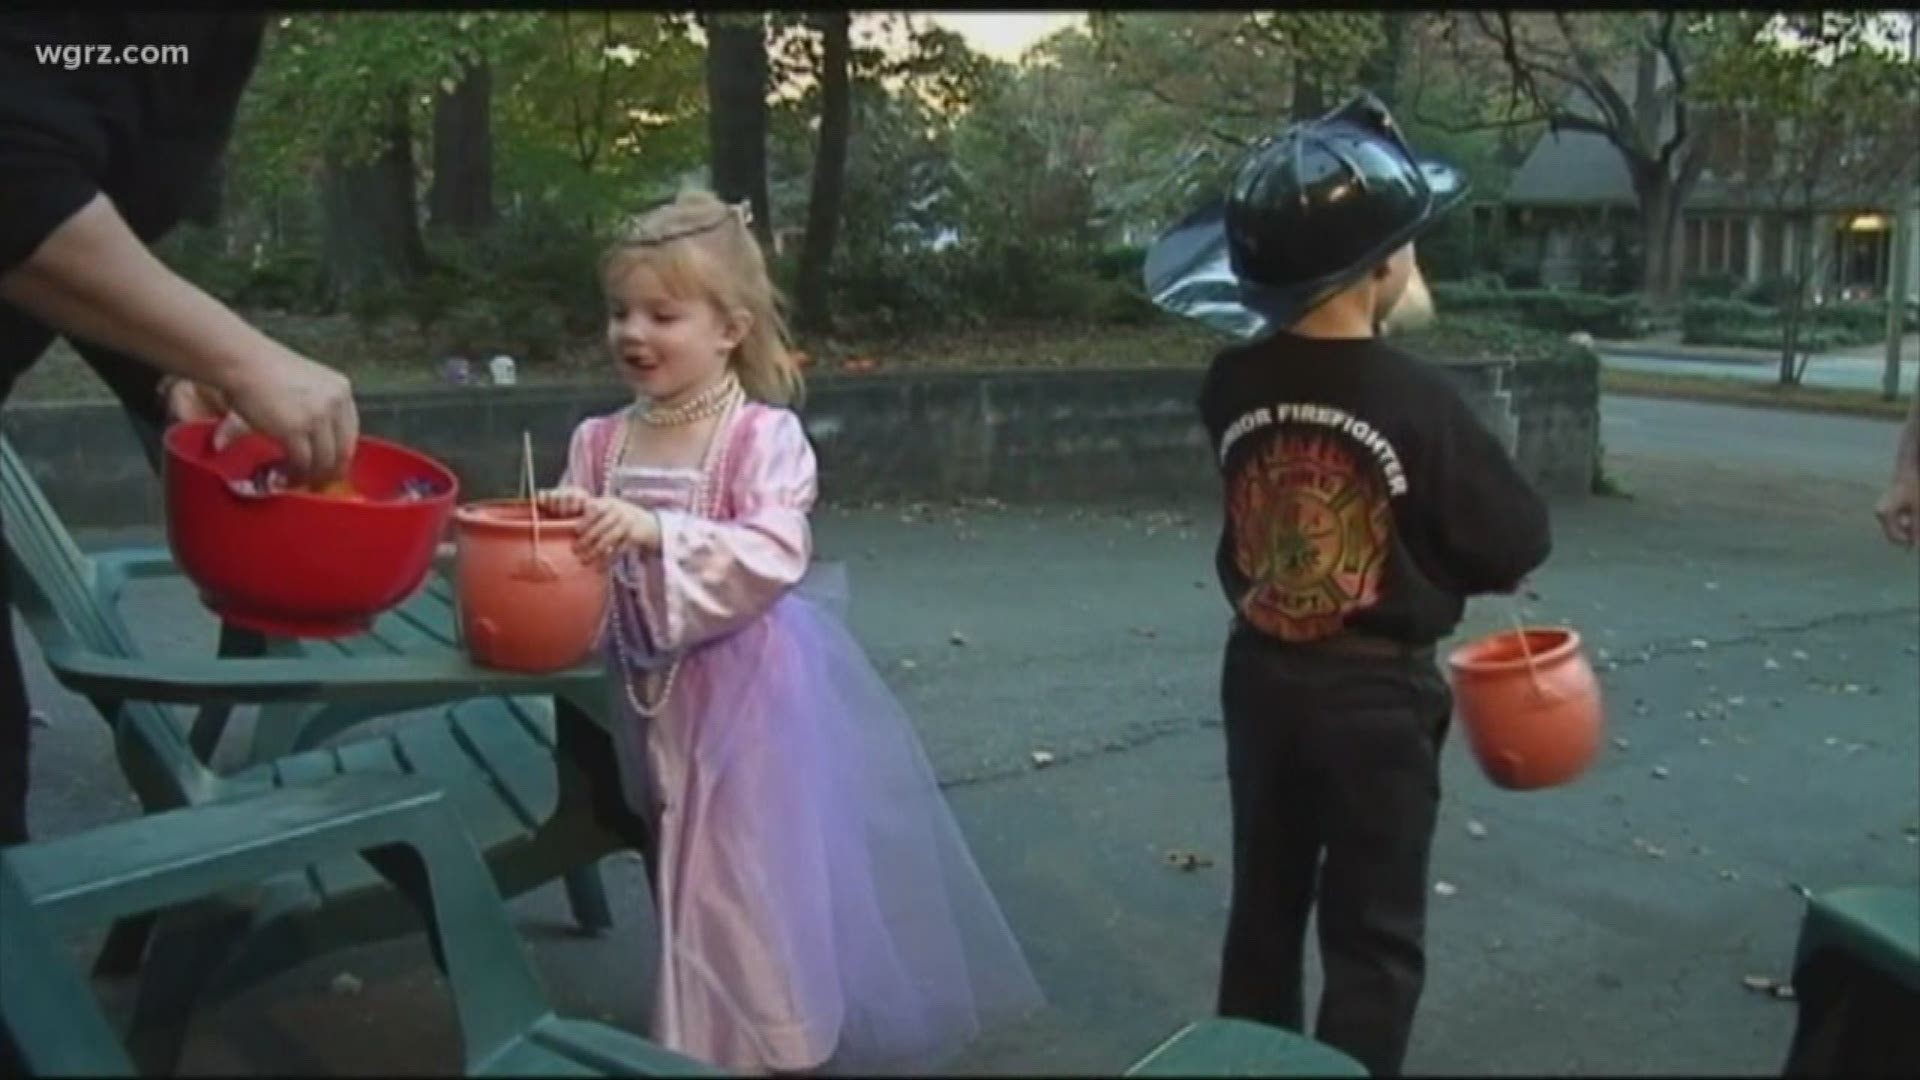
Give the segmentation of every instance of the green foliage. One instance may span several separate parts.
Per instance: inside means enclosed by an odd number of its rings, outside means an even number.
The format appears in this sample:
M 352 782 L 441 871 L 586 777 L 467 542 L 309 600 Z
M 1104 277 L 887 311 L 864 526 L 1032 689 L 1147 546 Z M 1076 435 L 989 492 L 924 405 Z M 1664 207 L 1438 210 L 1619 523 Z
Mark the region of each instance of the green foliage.
M 1016 67 L 975 54 L 959 36 L 902 13 L 860 12 L 854 21 L 853 128 L 840 237 L 831 273 L 835 309 L 851 331 L 966 330 L 1010 320 L 1154 327 L 1168 321 L 1139 291 L 1146 241 L 1224 179 L 1247 144 L 1287 122 L 1300 89 L 1334 105 L 1365 77 L 1380 81 L 1381 15 L 1369 12 L 1094 12 L 1087 29 L 1057 33 Z M 316 313 L 326 222 L 315 190 L 330 156 L 354 158 L 378 149 L 384 104 L 398 98 L 407 107 L 419 197 L 433 185 L 433 106 L 475 64 L 488 66 L 495 227 L 476 237 L 436 229 L 424 235 L 428 269 L 407 285 L 338 298 L 366 339 L 394 322 L 421 348 L 475 357 L 504 351 L 536 364 L 566 341 L 597 333 L 603 314 L 596 266 L 610 229 L 700 174 L 708 156 L 703 46 L 693 17 L 648 11 L 300 12 L 277 16 L 236 128 L 222 227 L 202 236 L 183 228 L 165 251 L 188 275 L 242 308 Z M 702 16 L 755 21 L 766 28 L 773 79 L 768 151 L 778 278 L 789 290 L 810 188 L 819 111 L 819 36 L 812 16 L 798 11 Z M 1509 163 L 1496 136 L 1454 134 L 1441 119 L 1485 119 L 1470 79 L 1402 121 L 1416 145 L 1466 167 L 1484 194 L 1497 193 Z M 1462 212 L 1422 241 L 1423 261 L 1436 279 L 1473 272 L 1472 219 Z M 1567 301 L 1508 297 L 1487 311 L 1572 323 Z
M 1783 348 L 1786 314 L 1783 308 L 1737 300 L 1691 299 L 1684 306 L 1682 314 L 1682 340 L 1688 344 L 1732 346 L 1765 349 Z M 1797 344 L 1802 351 L 1815 352 L 1871 344 L 1883 339 L 1886 333 L 1887 305 L 1879 302 L 1847 302 L 1805 307 L 1802 312 Z M 1905 320 L 1909 331 L 1915 327 L 1914 318 Z
M 1645 302 L 1638 295 L 1608 296 L 1589 293 L 1538 289 L 1508 289 L 1488 290 L 1437 282 L 1432 288 L 1437 308 L 1443 313 L 1499 321 L 1539 330 L 1566 333 L 1584 331 L 1601 338 L 1629 338 L 1644 332 L 1647 318 Z
M 1486 314 L 1463 314 L 1442 308 L 1438 319 L 1431 326 L 1395 335 L 1394 342 L 1414 354 L 1438 360 L 1510 359 L 1523 362 L 1586 362 L 1591 353 L 1569 343 L 1564 335 L 1540 330 Z
M 1920 157 L 1920 141 L 1913 138 L 1915 101 L 1920 99 L 1920 66 L 1901 58 L 1888 11 L 1752 11 L 1731 20 L 1725 44 L 1698 72 L 1697 88 L 1702 100 L 1726 112 L 1748 114 L 1751 128 L 1764 125 L 1770 155 L 1714 162 L 1719 170 L 1748 201 L 1781 212 L 1803 214 L 1838 205 L 1880 205 L 1912 182 L 1910 171 Z
M 1723 272 L 1719 273 L 1689 276 L 1684 283 L 1687 296 L 1716 300 L 1734 300 L 1743 290 L 1744 278 L 1738 274 Z

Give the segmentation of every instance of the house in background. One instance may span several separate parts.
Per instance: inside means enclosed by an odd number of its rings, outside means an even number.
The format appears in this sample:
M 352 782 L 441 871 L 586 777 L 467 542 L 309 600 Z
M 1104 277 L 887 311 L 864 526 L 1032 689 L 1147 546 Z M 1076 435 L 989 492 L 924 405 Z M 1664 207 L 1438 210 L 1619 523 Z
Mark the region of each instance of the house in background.
M 1892 278 L 1894 205 L 1831 201 L 1819 206 L 1811 230 L 1795 222 L 1739 183 L 1745 163 L 1765 161 L 1772 153 L 1766 127 L 1749 115 L 1696 113 L 1710 143 L 1709 164 L 1682 209 L 1684 278 L 1731 278 L 1743 287 L 1759 286 L 1791 275 L 1799 245 L 1812 243 L 1825 265 L 1811 287 L 1816 300 L 1884 298 Z M 1544 287 L 1610 292 L 1630 291 L 1639 278 L 1641 240 L 1634 191 L 1621 154 L 1601 135 L 1584 131 L 1545 132 L 1514 174 L 1501 200 L 1481 213 L 1499 215 L 1499 271 L 1510 280 L 1532 279 Z M 1920 243 L 1909 240 L 1900 254 L 1908 260 L 1907 300 L 1920 302 Z M 1920 185 L 1904 192 L 1910 205 L 1920 205 Z M 1632 78 L 1614 83 L 1632 89 Z

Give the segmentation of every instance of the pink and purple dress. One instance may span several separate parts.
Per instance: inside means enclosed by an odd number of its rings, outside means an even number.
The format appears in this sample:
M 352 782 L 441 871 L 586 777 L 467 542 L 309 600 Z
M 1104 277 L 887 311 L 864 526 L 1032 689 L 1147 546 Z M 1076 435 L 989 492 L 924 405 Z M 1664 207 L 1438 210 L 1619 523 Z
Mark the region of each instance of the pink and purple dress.
M 723 416 L 702 469 L 613 466 L 627 421 L 625 413 L 585 421 L 573 434 L 565 483 L 655 509 L 663 545 L 658 555 L 624 554 L 615 564 L 615 625 L 606 636 L 610 663 L 631 673 L 634 692 L 616 686 L 622 772 L 629 801 L 658 826 L 656 899 L 661 943 L 653 1037 L 667 1047 L 733 1071 L 899 1072 L 931 1070 L 989 1026 L 1025 1015 L 1042 1004 L 1039 988 L 959 829 L 907 716 L 843 622 L 844 584 L 829 568 L 813 568 L 809 514 L 817 492 L 815 457 L 795 413 L 749 402 Z M 659 674 L 676 656 L 680 662 L 662 702 Z

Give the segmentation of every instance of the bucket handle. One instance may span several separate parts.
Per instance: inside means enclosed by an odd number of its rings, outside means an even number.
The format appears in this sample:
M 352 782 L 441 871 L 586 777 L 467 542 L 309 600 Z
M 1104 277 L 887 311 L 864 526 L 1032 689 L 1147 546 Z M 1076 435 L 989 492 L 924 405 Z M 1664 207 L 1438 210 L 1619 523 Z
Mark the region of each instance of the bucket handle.
M 1507 610 L 1516 638 L 1526 662 L 1530 680 L 1537 695 L 1543 697 L 1549 696 L 1539 678 L 1537 663 L 1532 653 L 1523 624 L 1519 601 L 1516 595 L 1510 594 L 1507 598 Z
M 530 433 L 523 428 L 523 472 L 522 483 L 531 518 L 530 550 L 526 573 L 536 580 L 549 580 L 558 576 L 558 571 L 542 553 L 540 546 L 540 516 L 538 506 L 538 491 L 535 481 Z

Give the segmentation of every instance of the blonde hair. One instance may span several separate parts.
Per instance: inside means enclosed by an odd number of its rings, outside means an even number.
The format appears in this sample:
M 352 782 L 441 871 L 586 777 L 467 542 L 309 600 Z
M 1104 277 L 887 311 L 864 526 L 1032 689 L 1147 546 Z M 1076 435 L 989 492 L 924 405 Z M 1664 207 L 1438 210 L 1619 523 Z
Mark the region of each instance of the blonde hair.
M 705 299 L 730 317 L 735 310 L 748 312 L 752 325 L 728 361 L 750 398 L 775 405 L 797 405 L 804 395 L 804 382 L 780 311 L 781 299 L 771 280 L 761 248 L 750 230 L 746 206 L 733 207 L 706 190 L 688 189 L 671 202 L 641 215 L 601 257 L 602 287 L 609 293 L 637 268 L 652 271 L 668 294 L 679 299 Z

